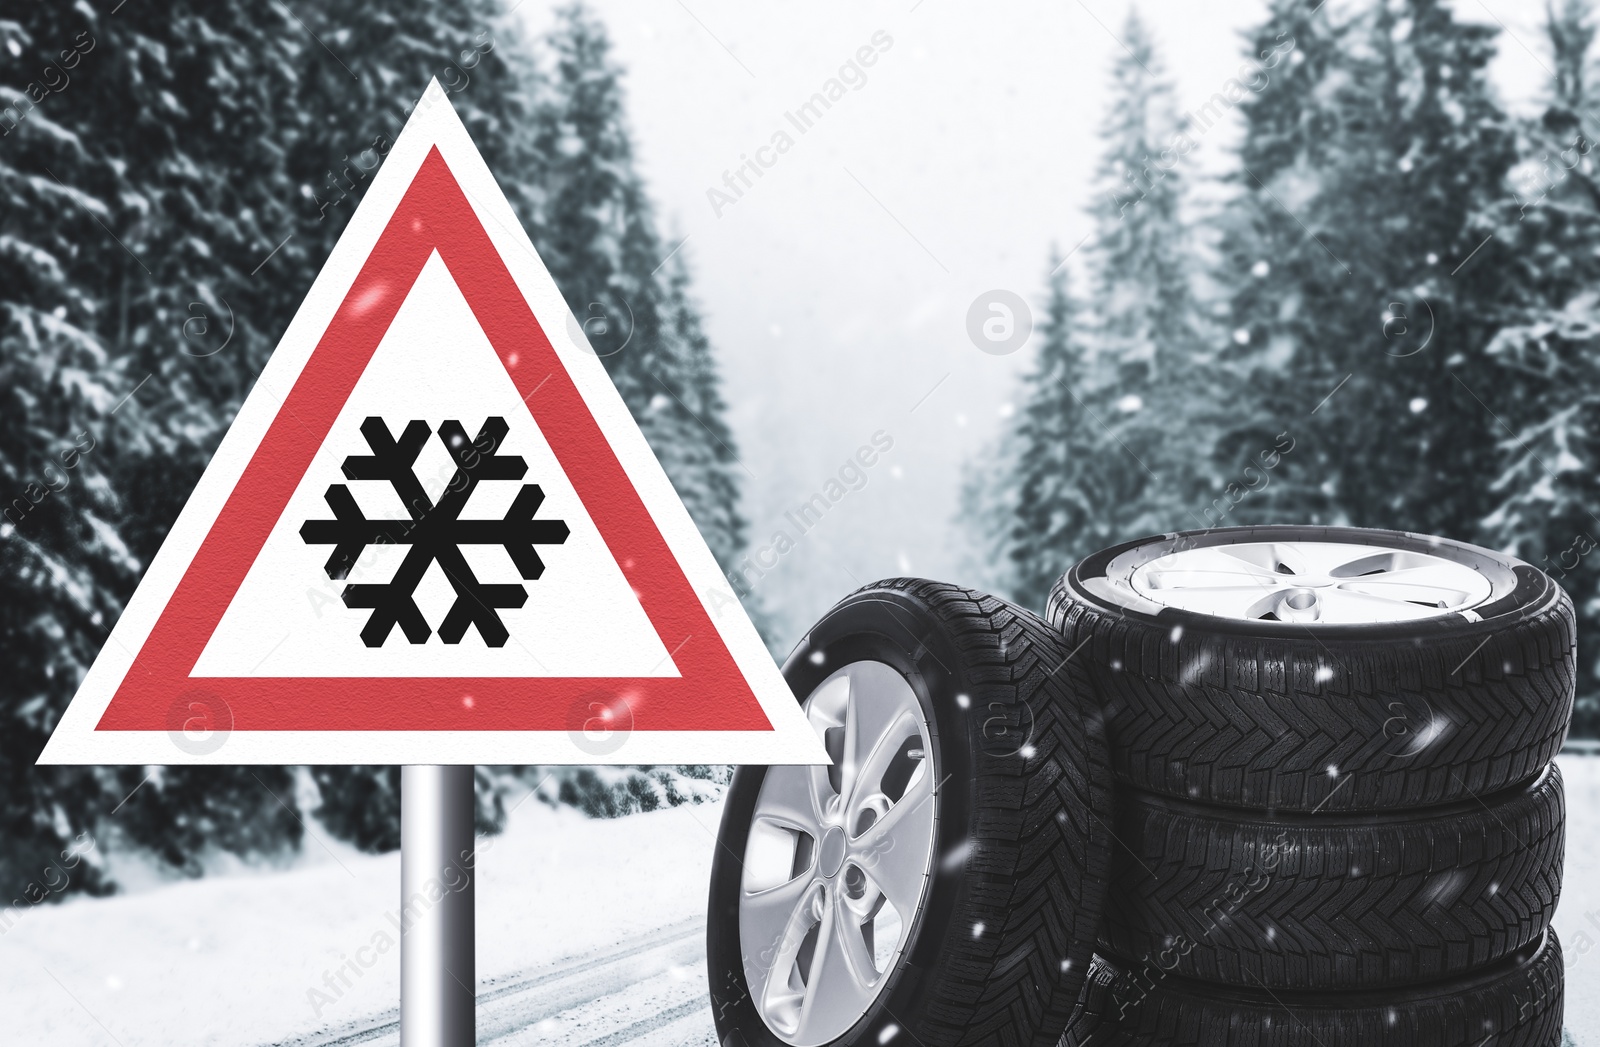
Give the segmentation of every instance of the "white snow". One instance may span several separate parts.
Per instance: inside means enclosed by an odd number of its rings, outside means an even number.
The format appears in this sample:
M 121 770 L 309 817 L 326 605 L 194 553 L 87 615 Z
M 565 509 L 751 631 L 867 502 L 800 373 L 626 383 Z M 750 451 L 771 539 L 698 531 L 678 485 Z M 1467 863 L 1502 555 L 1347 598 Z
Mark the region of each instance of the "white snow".
M 325 863 L 277 872 L 248 872 L 169 884 L 107 899 L 82 899 L 27 910 L 0 939 L 0 1011 L 5 1017 L 4 1042 L 72 1047 L 195 1045 L 199 1047 L 246 1047 L 338 1028 L 393 1009 L 398 1000 L 398 949 L 383 942 L 397 942 L 398 855 L 362 856 L 334 844 Z M 689 806 L 606 821 L 528 801 L 515 808 L 503 835 L 479 842 L 478 965 L 480 992 L 511 975 L 703 916 L 720 803 Z M 1600 1046 L 1600 755 L 1564 755 L 1559 760 L 1566 782 L 1568 829 L 1563 895 L 1554 921 L 1566 956 L 1566 1024 L 1578 1047 Z M 698 1037 L 709 1027 L 709 1014 L 688 1006 L 705 983 L 698 969 L 684 982 L 650 989 L 684 1001 L 685 1016 L 657 1033 L 663 1043 Z M 616 995 L 615 1023 L 624 1027 L 644 1013 L 637 991 Z M 556 1040 L 574 1043 L 607 1033 L 609 1027 L 563 1028 Z M 313 988 L 333 998 L 318 1009 L 310 1001 Z M 349 989 L 333 973 L 343 965 Z M 316 841 L 306 841 L 306 851 L 322 853 Z
M 1585 1047 L 1600 1043 L 1600 755 L 1563 754 L 1558 760 L 1564 779 L 1567 814 L 1566 849 L 1561 898 L 1553 924 L 1562 942 L 1566 972 L 1565 997 L 1565 1023 L 1576 1044 Z
M 200 1047 L 255 1045 L 343 1026 L 397 1007 L 399 975 L 398 931 L 390 916 L 399 910 L 399 855 L 355 856 L 337 846 L 329 863 L 277 873 L 212 877 L 104 899 L 81 899 L 28 909 L 0 939 L 0 1006 L 6 1043 L 93 1047 L 185 1044 Z M 613 820 L 592 820 L 571 809 L 553 810 L 534 799 L 514 809 L 504 834 L 479 841 L 477 960 L 480 992 L 509 975 L 704 915 L 720 803 L 681 807 Z M 317 1012 L 311 990 L 328 995 Z

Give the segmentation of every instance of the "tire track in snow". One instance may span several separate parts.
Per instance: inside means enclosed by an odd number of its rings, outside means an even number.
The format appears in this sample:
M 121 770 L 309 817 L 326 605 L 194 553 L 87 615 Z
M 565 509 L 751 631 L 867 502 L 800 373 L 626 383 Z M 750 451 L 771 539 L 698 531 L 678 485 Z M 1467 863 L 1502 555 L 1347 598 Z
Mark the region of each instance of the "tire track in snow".
M 480 1044 L 525 1045 L 565 1044 L 574 1047 L 614 1047 L 630 1043 L 646 1047 L 682 1047 L 715 1044 L 705 974 L 703 918 L 694 918 L 633 938 L 603 950 L 514 974 L 482 985 L 477 998 L 477 1039 Z M 399 1040 L 399 1010 L 394 1008 L 327 1032 L 272 1042 L 272 1047 L 397 1047 Z

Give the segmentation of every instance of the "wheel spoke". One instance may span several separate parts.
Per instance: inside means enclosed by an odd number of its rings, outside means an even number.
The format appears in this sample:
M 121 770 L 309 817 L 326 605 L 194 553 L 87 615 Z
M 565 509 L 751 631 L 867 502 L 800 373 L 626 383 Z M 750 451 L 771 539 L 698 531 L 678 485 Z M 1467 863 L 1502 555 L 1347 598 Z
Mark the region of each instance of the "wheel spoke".
M 1201 613 L 1239 618 L 1258 618 L 1270 608 L 1270 600 L 1285 587 L 1266 588 L 1256 585 L 1169 590 L 1163 592 L 1163 601 L 1166 605 Z
M 1226 545 L 1213 547 L 1228 559 L 1249 564 L 1265 574 L 1280 577 L 1284 577 L 1308 573 L 1306 563 L 1295 547 L 1281 543 L 1248 543 L 1237 545 Z M 1280 570 L 1280 566 L 1288 568 L 1288 571 Z
M 1170 554 L 1153 561 L 1149 568 L 1152 572 L 1183 569 L 1203 572 L 1212 571 L 1222 573 L 1243 573 L 1264 578 L 1272 578 L 1278 576 L 1274 566 L 1263 562 L 1271 556 L 1265 552 L 1252 556 L 1249 550 L 1255 547 L 1241 546 L 1213 546 L 1190 549 L 1180 554 Z
M 1461 590 L 1472 587 L 1468 583 L 1481 579 L 1485 588 L 1489 587 L 1488 580 L 1475 572 L 1470 573 L 1454 570 L 1443 564 L 1421 564 L 1355 578 L 1351 581 L 1370 582 L 1397 582 L 1450 590 Z
M 780 995 L 787 990 L 787 975 L 808 929 L 814 922 L 809 911 L 817 884 L 813 877 L 805 874 L 785 884 L 763 891 L 743 894 L 740 906 L 740 937 L 746 977 L 752 999 L 764 1006 L 774 998 L 768 991 Z
M 814 837 L 819 836 L 832 794 L 825 766 L 815 767 L 800 765 L 775 765 L 767 769 L 754 815 L 758 818 L 805 832 Z
M 905 793 L 875 824 L 852 843 L 853 858 L 901 915 L 907 921 L 918 905 L 927 875 L 935 822 L 936 804 L 931 776 L 925 767 Z
M 918 733 L 915 716 L 896 697 L 907 696 L 907 685 L 897 672 L 881 663 L 855 663 L 846 670 L 850 680 L 850 692 L 846 719 L 840 794 L 852 810 L 862 794 L 863 782 L 870 790 L 882 778 L 883 768 L 880 753 L 886 736 L 899 731 L 898 740 Z
M 845 705 L 842 710 L 843 739 L 838 759 L 838 795 L 842 801 L 847 801 L 853 790 L 859 767 L 857 750 L 862 729 L 862 701 L 863 681 L 859 678 L 858 665 L 852 664 L 844 670 L 848 689 Z
M 867 946 L 863 930 L 865 919 L 850 906 L 839 903 L 834 910 L 835 934 L 831 943 L 834 949 L 829 952 L 828 959 L 835 962 L 842 959 L 846 965 L 851 976 L 863 992 L 869 992 L 878 977 L 871 950 Z
M 1293 569 L 1296 576 L 1327 576 L 1365 553 L 1380 551 L 1339 543 L 1296 542 L 1273 544 L 1274 555 Z
M 1270 589 L 1282 587 L 1285 583 L 1284 576 L 1272 576 L 1263 572 L 1242 570 L 1237 571 L 1184 569 L 1152 570 L 1145 576 L 1150 587 L 1159 589 L 1212 588 L 1253 586 L 1259 589 Z
M 1451 608 L 1466 602 L 1470 594 L 1458 589 L 1448 589 L 1430 585 L 1412 584 L 1375 577 L 1343 583 L 1338 588 L 1345 592 L 1356 593 L 1386 600 L 1405 602 L 1436 608 Z
M 1400 569 L 1361 575 L 1341 583 L 1340 588 L 1369 595 L 1454 608 L 1476 598 L 1481 599 L 1491 587 L 1486 579 L 1476 586 L 1482 576 L 1450 570 L 1441 565 L 1426 564 Z
M 1338 623 L 1377 621 L 1402 621 L 1433 617 L 1439 613 L 1437 608 L 1371 595 L 1343 587 L 1318 589 L 1318 596 L 1322 606 L 1320 621 Z
M 902 710 L 883 728 L 864 756 L 856 774 L 852 789 L 846 793 L 847 810 L 856 813 L 870 797 L 883 795 L 883 784 L 886 773 L 909 739 L 920 739 L 920 731 L 916 716 L 909 710 Z
M 821 927 L 806 985 L 805 1000 L 801 1007 L 798 1038 L 806 1041 L 823 1038 L 816 1033 L 829 1031 L 838 1024 L 839 1014 L 860 1014 L 872 999 L 873 981 L 870 956 L 860 938 L 860 927 L 854 925 L 847 911 L 830 899 L 821 921 Z M 866 957 L 866 976 L 855 968 L 862 956 Z

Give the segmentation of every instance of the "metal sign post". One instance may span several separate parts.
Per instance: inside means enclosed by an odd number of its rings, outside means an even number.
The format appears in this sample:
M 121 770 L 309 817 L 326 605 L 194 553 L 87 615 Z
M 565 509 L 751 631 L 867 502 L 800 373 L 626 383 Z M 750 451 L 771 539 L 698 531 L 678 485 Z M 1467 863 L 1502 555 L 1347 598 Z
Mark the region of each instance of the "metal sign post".
M 474 766 L 468 765 L 405 765 L 401 772 L 401 1044 L 405 1047 L 471 1047 L 475 1042 Z

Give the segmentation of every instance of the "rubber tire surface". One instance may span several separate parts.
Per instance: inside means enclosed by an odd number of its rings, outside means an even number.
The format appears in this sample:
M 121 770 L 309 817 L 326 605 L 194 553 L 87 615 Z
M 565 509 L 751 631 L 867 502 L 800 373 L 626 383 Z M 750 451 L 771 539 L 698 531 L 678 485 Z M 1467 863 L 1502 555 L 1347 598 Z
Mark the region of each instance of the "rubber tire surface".
M 835 1043 L 879 1045 L 891 1025 L 904 1029 L 896 1041 L 939 1047 L 958 1044 L 1055 1045 L 1067 1025 L 1087 973 L 1105 894 L 1112 818 L 1109 760 L 1084 676 L 1055 633 L 1040 618 L 999 598 L 955 586 L 914 579 L 895 579 L 864 587 L 830 610 L 793 652 L 782 670 L 792 689 L 802 699 L 842 665 L 861 660 L 881 660 L 901 671 L 930 715 L 938 812 L 933 874 L 919 911 L 908 923 L 909 943 L 889 981 L 862 1019 Z M 740 947 L 738 901 L 745 843 L 765 767 L 738 768 L 728 791 L 712 872 L 708 926 L 708 955 L 713 1013 L 719 1041 L 727 1047 L 777 1047 L 783 1042 L 763 1023 L 748 993 Z
M 1539 570 L 1487 550 L 1399 532 L 1329 527 L 1263 526 L 1147 538 L 1093 554 L 1068 571 L 1050 593 L 1046 615 L 1074 650 L 1082 646 L 1104 708 L 1117 778 L 1139 788 L 1180 798 L 1259 809 L 1346 811 L 1391 810 L 1466 800 L 1528 780 L 1548 763 L 1561 746 L 1572 709 L 1575 659 L 1573 606 L 1563 588 Z M 1481 622 L 1454 615 L 1378 625 L 1332 625 L 1232 619 L 1162 607 L 1159 611 L 1130 609 L 1089 591 L 1084 581 L 1103 576 L 1112 559 L 1139 546 L 1168 540 L 1194 545 L 1321 539 L 1439 554 L 1453 548 L 1509 564 L 1518 581 L 1514 592 L 1475 609 Z
M 1082 1004 L 1062 1042 L 1062 1047 L 1427 1047 L 1559 1047 L 1562 1041 L 1564 975 L 1560 947 L 1553 931 L 1498 965 L 1461 979 L 1387 992 L 1345 994 L 1315 993 L 1252 993 L 1143 972 L 1097 957 L 1084 990 Z
M 1125 792 L 1118 797 L 1117 849 L 1101 946 L 1107 953 L 1155 963 L 1173 974 L 1226 984 L 1284 989 L 1372 989 L 1447 979 L 1492 964 L 1543 936 L 1559 898 L 1564 842 L 1564 800 L 1560 772 L 1553 764 L 1535 782 L 1477 801 L 1398 814 L 1268 816 Z

